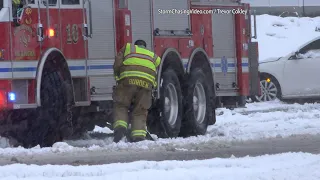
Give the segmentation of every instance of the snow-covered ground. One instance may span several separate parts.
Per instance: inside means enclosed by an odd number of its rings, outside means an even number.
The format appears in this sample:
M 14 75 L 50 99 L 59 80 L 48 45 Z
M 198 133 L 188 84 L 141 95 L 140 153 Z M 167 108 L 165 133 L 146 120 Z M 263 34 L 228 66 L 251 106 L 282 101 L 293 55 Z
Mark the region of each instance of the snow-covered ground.
M 306 104 L 302 105 L 298 104 L 287 104 L 275 101 L 274 102 L 256 103 L 248 104 L 246 108 L 241 108 L 233 110 L 230 110 L 222 108 L 217 110 L 218 115 L 216 124 L 209 127 L 207 135 L 203 136 L 185 138 L 165 139 L 160 139 L 156 142 L 149 141 L 135 144 L 125 143 L 121 143 L 116 145 L 112 143 L 112 138 L 70 141 L 68 141 L 69 144 L 75 146 L 83 146 L 98 145 L 103 148 L 114 149 L 153 149 L 163 147 L 169 145 L 178 148 L 192 144 L 199 144 L 211 141 L 220 142 L 242 141 L 276 137 L 287 137 L 292 135 L 313 134 L 320 134 L 320 104 Z M 100 126 L 96 130 L 101 131 Z
M 315 31 L 317 27 L 320 27 L 320 17 L 311 18 L 307 17 L 297 18 L 299 17 L 286 17 L 284 18 L 276 16 L 264 15 L 258 15 L 257 18 L 257 31 L 258 39 L 253 41 L 258 41 L 259 45 L 259 60 L 262 61 L 267 59 L 271 57 L 279 57 L 284 56 L 296 50 L 302 45 L 307 42 L 315 38 L 320 36 L 320 31 Z
M 222 159 L 218 158 L 205 160 L 181 161 L 165 161 L 161 162 L 145 161 L 132 162 L 132 163 L 102 165 L 96 166 L 59 166 L 47 165 L 43 166 L 29 165 L 17 165 L 19 164 L 4 166 L 0 167 L 0 179 L 11 180 L 21 179 L 28 180 L 44 180 L 48 179 L 63 180 L 104 180 L 108 179 L 127 180 L 162 180 L 166 179 L 171 180 L 176 180 L 180 179 L 187 180 L 210 180 L 214 179 L 233 180 L 256 180 L 260 179 L 267 180 L 284 180 L 288 179 L 293 180 L 316 180 L 320 179 L 320 155 L 315 155 L 304 153 L 286 153 L 275 155 L 266 155 L 258 157 L 251 157 Z
M 122 142 L 117 144 L 113 143 L 111 137 L 95 139 L 89 139 L 63 142 L 57 143 L 51 148 L 43 148 L 35 147 L 31 149 L 17 148 L 4 148 L 0 149 L 0 155 L 21 155 L 23 154 L 30 155 L 52 153 L 62 153 L 69 152 L 76 153 L 82 151 L 88 151 L 93 152 L 102 150 L 107 152 L 122 151 L 134 151 L 160 149 L 180 149 L 195 150 L 199 147 L 207 143 L 216 144 L 216 146 L 223 146 L 231 142 L 248 140 L 252 140 L 276 137 L 278 138 L 306 134 L 320 134 L 320 104 L 287 104 L 276 102 L 254 103 L 248 104 L 247 108 L 231 110 L 221 108 L 217 110 L 217 120 L 216 124 L 209 127 L 208 132 L 205 136 L 191 137 L 187 138 L 163 139 L 157 139 L 157 141 L 148 141 L 136 143 L 128 143 Z M 96 131 L 105 131 L 110 132 L 110 130 L 98 127 Z

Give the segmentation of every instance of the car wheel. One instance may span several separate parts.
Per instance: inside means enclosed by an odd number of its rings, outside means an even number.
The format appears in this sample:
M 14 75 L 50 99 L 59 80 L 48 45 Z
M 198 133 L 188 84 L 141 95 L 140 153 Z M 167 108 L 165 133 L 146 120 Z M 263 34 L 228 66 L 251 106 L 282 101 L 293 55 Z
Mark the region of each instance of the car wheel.
M 259 96 L 253 96 L 251 99 L 257 102 L 261 102 L 272 101 L 276 99 L 280 99 L 281 95 L 281 92 L 279 84 L 274 78 L 262 78 L 264 79 L 260 81 L 261 95 Z

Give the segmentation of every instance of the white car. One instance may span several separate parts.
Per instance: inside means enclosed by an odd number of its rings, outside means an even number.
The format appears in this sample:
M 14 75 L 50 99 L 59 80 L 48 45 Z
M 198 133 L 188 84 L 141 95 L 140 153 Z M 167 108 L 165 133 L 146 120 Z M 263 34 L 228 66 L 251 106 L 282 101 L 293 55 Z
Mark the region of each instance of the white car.
M 252 97 L 252 100 L 257 101 L 271 101 L 276 99 L 285 100 L 305 99 L 310 98 L 320 98 L 320 37 L 305 44 L 299 48 L 295 51 L 283 57 L 269 59 L 263 62 L 259 62 L 260 79 L 261 91 L 261 95 L 259 96 Z

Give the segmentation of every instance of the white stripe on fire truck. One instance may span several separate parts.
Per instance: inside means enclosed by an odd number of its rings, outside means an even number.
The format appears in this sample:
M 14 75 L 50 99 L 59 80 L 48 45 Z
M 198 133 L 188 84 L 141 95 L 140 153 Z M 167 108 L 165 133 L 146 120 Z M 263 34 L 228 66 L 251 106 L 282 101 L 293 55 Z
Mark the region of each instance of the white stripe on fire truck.
M 13 62 L 0 62 L 0 79 L 22 78 L 34 78 L 36 77 L 37 65 L 38 61 L 31 61 L 23 62 L 19 61 L 15 61 Z M 113 73 L 113 60 L 108 59 L 110 60 L 92 60 L 88 61 L 87 65 L 88 69 L 88 75 L 109 75 Z M 85 76 L 86 74 L 85 67 L 86 69 L 85 60 L 68 60 L 67 63 L 68 61 L 69 68 L 73 77 L 78 76 Z
M 242 72 L 247 73 L 249 73 L 249 62 L 248 58 L 244 57 L 242 59 Z
M 7 62 L 0 62 L 0 79 L 21 78 L 35 78 L 36 74 L 37 66 L 38 61 L 16 61 L 12 62 L 5 61 Z M 88 72 L 88 76 L 105 75 L 109 75 L 113 74 L 113 64 L 114 60 L 112 59 L 105 60 L 101 59 L 102 60 L 90 60 L 87 62 Z M 67 60 L 72 77 L 79 76 L 85 76 L 85 60 Z M 212 69 L 216 72 L 222 72 L 221 65 L 221 59 L 215 59 L 211 58 L 210 61 Z M 242 58 L 242 66 L 243 72 L 249 72 L 248 63 L 248 58 Z M 228 72 L 235 72 L 235 67 L 234 60 L 230 59 L 228 62 Z M 183 64 L 186 69 L 188 63 L 188 59 L 183 59 Z M 12 67 L 13 64 L 13 69 Z
M 213 58 L 213 62 L 212 67 L 213 68 L 215 73 L 222 73 L 224 67 L 223 67 L 221 62 L 221 58 Z M 225 72 L 232 73 L 236 72 L 235 59 L 233 58 L 227 58 L 227 66 L 226 70 L 228 70 Z
M 212 58 L 214 59 L 210 59 L 211 64 L 213 69 L 214 69 L 214 72 L 218 73 L 222 73 L 223 71 L 221 63 L 221 59 L 219 58 L 220 59 L 216 58 Z M 227 72 L 236 72 L 236 67 L 235 60 L 233 57 L 231 60 L 231 58 L 226 61 L 228 61 L 228 65 Z M 242 58 L 242 72 L 246 73 L 249 72 L 248 62 L 248 58 Z
M 214 72 L 220 72 L 218 71 L 222 72 L 221 67 L 221 59 L 210 58 L 212 59 L 210 59 L 211 67 L 213 70 L 217 70 Z M 229 61 L 228 59 L 228 72 L 235 72 L 235 66 L 234 59 L 230 59 Z M 248 58 L 243 58 L 242 61 L 242 66 L 243 72 L 248 72 Z M 185 69 L 186 67 L 187 69 L 188 63 L 188 59 L 182 59 L 182 61 Z M 247 60 L 244 60 L 245 59 Z

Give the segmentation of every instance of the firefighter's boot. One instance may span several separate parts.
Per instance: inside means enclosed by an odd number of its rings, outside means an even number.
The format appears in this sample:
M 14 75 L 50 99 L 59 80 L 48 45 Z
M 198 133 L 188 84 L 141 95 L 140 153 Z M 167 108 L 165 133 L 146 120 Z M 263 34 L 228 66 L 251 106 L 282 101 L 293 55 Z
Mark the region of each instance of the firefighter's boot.
M 134 137 L 136 138 L 131 138 L 131 142 L 138 142 L 146 140 L 145 138 L 141 137 Z
M 113 142 L 117 143 L 125 136 L 126 132 L 126 128 L 122 127 L 119 127 L 115 129 L 114 132 L 114 137 Z

